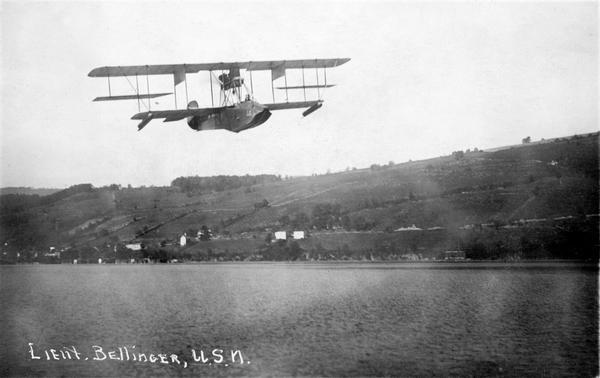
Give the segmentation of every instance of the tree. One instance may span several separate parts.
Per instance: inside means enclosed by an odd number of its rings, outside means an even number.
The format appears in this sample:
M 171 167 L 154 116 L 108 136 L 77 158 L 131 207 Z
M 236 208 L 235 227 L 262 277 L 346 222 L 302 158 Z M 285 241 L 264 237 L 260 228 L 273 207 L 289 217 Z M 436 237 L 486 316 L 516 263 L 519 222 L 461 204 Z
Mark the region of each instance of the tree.
M 206 225 L 202 225 L 201 229 L 201 233 L 200 240 L 202 241 L 206 241 L 210 240 L 212 235 L 211 234 L 210 230 Z
M 258 209 L 269 207 L 269 202 L 265 199 L 261 200 L 263 201 L 254 204 L 255 211 L 256 210 L 260 210 Z
M 416 198 L 412 190 L 409 190 L 409 199 L 410 201 L 414 201 Z
M 342 227 L 346 230 L 350 230 L 352 225 L 352 223 L 350 217 L 346 214 L 344 214 L 341 218 L 341 223 Z
M 294 240 L 290 244 L 288 248 L 288 257 L 292 260 L 296 260 L 300 258 L 302 254 L 303 251 L 300 247 L 298 242 Z
M 284 226 L 288 225 L 290 222 L 290 217 L 288 215 L 284 215 L 280 217 L 279 220 L 278 220 L 281 225 Z
M 291 220 L 290 223 L 293 228 L 298 229 L 303 228 L 307 228 L 310 222 L 310 218 L 309 217 L 306 213 L 302 212 L 297 212 Z
M 339 224 L 339 219 L 341 210 L 341 206 L 339 204 L 323 203 L 314 206 L 312 216 L 312 223 L 316 228 L 321 229 L 327 229 Z
M 267 244 L 271 244 L 273 237 L 272 233 L 267 233 L 267 235 L 265 237 L 265 243 Z
M 358 231 L 362 231 L 370 229 L 370 225 L 367 221 L 362 215 L 358 215 L 357 217 L 352 220 L 353 228 Z

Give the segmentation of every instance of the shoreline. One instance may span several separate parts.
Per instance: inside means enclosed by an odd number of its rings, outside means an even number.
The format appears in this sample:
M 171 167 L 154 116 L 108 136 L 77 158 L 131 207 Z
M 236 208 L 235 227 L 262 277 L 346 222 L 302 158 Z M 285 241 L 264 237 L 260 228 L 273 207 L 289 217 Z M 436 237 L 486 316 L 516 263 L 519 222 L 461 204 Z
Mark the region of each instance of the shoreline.
M 182 265 L 255 265 L 263 264 L 284 265 L 309 265 L 362 264 L 384 265 L 389 264 L 444 264 L 455 265 L 475 263 L 510 264 L 560 263 L 592 265 L 600 267 L 600 261 L 596 261 L 576 259 L 534 259 L 512 260 L 476 260 L 466 259 L 464 260 L 377 260 L 373 261 L 365 260 L 330 260 L 308 261 L 277 261 L 273 260 L 255 261 L 182 261 L 167 263 L 154 262 L 148 263 L 116 263 L 112 262 L 108 263 L 80 263 L 76 264 L 68 263 L 43 263 L 37 262 L 15 263 L 0 263 L 0 266 L 21 265 L 56 265 L 113 266 L 153 266 Z

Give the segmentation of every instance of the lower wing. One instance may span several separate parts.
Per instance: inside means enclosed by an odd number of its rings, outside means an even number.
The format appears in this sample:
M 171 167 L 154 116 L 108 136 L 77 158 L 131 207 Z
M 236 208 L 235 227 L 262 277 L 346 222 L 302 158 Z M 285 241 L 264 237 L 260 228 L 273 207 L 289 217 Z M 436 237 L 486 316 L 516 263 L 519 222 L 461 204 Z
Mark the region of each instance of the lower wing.
M 280 110 L 298 108 L 308 108 L 317 105 L 322 104 L 323 100 L 315 100 L 313 101 L 288 102 L 279 103 L 263 104 L 268 110 Z
M 282 103 L 278 103 L 264 104 L 265 107 L 270 110 L 280 110 L 298 108 L 308 108 L 302 113 L 304 117 L 319 109 L 322 105 L 323 101 L 321 100 L 315 100 L 313 101 L 289 102 Z
M 138 126 L 138 131 L 142 129 L 153 119 L 164 119 L 164 122 L 169 122 L 181 120 L 185 118 L 194 116 L 201 117 L 205 117 L 211 114 L 218 113 L 227 107 L 216 107 L 214 108 L 191 109 L 171 110 L 165 110 L 151 111 L 138 113 L 131 117 L 131 119 L 142 120 Z

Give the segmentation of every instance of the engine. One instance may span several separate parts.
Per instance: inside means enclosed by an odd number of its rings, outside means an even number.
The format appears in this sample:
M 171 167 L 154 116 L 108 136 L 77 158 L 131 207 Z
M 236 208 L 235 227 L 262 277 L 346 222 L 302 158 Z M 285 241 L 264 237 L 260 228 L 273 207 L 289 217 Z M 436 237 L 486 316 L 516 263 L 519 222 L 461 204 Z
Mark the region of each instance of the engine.
M 221 74 L 218 78 L 221 83 L 221 89 L 224 91 L 231 89 L 235 92 L 235 88 L 238 88 L 242 86 L 244 82 L 243 78 L 241 77 L 239 68 L 233 68 L 227 73 Z

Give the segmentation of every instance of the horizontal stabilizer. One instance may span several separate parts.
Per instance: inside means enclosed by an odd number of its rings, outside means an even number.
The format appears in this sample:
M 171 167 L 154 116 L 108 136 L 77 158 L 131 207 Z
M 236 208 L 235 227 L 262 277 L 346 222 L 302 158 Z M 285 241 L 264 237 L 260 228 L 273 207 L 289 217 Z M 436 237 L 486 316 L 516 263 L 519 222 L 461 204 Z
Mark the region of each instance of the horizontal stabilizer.
M 295 86 L 291 86 L 275 87 L 278 89 L 304 89 L 323 88 L 328 88 L 333 87 L 336 85 L 334 84 L 329 84 L 325 85 L 315 85 Z
M 113 96 L 97 97 L 92 101 L 102 101 L 125 100 L 146 99 L 160 97 L 172 94 L 172 93 L 168 92 L 170 93 L 165 93 L 143 94 L 125 95 Z

